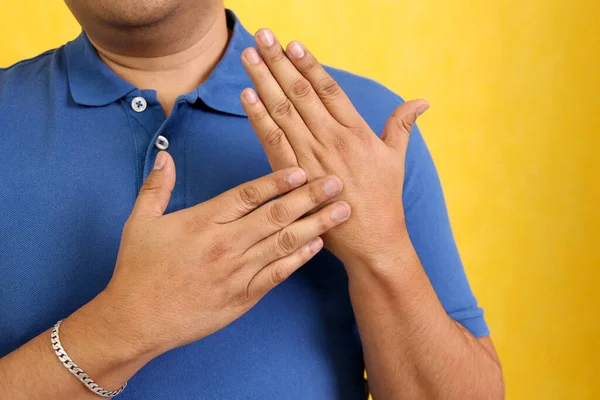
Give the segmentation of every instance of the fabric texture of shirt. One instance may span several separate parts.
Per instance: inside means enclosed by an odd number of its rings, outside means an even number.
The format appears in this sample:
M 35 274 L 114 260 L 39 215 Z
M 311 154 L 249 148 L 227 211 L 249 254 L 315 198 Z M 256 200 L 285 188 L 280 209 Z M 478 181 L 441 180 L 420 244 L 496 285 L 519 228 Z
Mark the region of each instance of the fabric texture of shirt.
M 239 95 L 244 88 L 253 86 L 240 61 L 241 50 L 254 45 L 253 37 L 242 26 L 231 11 L 226 12 L 233 34 L 223 57 L 208 79 L 193 91 L 178 98 L 171 114 L 167 119 L 154 90 L 140 90 L 117 76 L 100 60 L 85 33 L 64 46 L 0 71 L 0 203 L 2 207 L 0 230 L 0 357 L 14 350 L 88 302 L 106 286 L 114 269 L 122 228 L 159 150 L 155 144 L 158 136 L 166 137 L 177 169 L 177 180 L 167 212 L 193 206 L 240 184 L 272 172 L 269 163 L 241 105 Z M 364 399 L 362 350 L 348 292 L 348 281 L 343 265 L 325 250 L 267 295 L 245 315 L 209 337 L 160 356 L 134 375 L 120 400 L 211 399 L 303 400 Z M 408 231 L 424 268 L 445 310 L 477 337 L 488 335 L 488 329 L 467 280 L 452 234 L 437 171 L 418 128 L 414 129 L 409 143 L 403 197 Z M 404 100 L 378 83 L 340 70 L 327 67 L 373 130 L 380 135 L 388 117 Z

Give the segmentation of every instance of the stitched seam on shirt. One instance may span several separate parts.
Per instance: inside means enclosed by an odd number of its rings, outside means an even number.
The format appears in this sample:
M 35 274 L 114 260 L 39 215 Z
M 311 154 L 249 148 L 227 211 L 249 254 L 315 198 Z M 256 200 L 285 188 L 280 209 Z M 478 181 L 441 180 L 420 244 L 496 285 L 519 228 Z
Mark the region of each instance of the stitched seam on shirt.
M 138 143 L 132 121 L 131 117 L 128 112 L 128 110 L 125 104 L 124 98 L 120 98 L 119 102 L 125 113 L 127 118 L 130 130 L 130 133 L 132 137 L 134 146 L 134 150 L 136 155 L 135 169 L 136 173 L 135 172 L 136 186 L 136 199 L 137 195 L 141 189 L 141 182 L 142 178 L 140 176 L 139 163 L 140 159 L 140 155 L 138 151 Z
M 191 206 L 189 203 L 190 195 L 189 191 L 190 185 L 187 179 L 188 175 L 186 171 L 188 167 L 187 163 L 188 143 L 188 128 L 190 124 L 191 119 L 191 115 L 194 109 L 188 102 L 187 105 L 188 109 L 187 116 L 187 120 L 183 126 L 184 128 L 182 133 L 184 136 L 183 160 L 184 178 L 183 182 L 185 182 L 185 189 L 184 202 L 183 207 L 187 208 Z

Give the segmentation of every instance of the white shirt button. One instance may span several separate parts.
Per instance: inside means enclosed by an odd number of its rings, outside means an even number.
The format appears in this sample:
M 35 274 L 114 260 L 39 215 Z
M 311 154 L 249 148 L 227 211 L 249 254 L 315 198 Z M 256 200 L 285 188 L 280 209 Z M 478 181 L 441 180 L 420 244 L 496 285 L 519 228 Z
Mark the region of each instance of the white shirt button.
M 136 112 L 140 113 L 146 110 L 147 106 L 147 101 L 142 97 L 136 97 L 132 100 L 131 105 L 132 109 Z
M 165 136 L 159 135 L 155 142 L 155 147 L 159 149 L 160 150 L 167 150 L 169 146 L 169 142 Z

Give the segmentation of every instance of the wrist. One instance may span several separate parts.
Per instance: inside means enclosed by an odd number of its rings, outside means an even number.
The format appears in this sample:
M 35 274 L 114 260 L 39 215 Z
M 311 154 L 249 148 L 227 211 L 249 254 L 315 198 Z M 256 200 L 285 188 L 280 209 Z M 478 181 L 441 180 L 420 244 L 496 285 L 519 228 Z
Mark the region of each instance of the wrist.
M 348 257 L 344 260 L 344 264 L 350 277 L 357 275 L 387 276 L 393 271 L 398 272 L 398 271 L 419 263 L 418 256 L 406 231 L 392 235 L 388 235 L 387 239 L 362 251 L 353 257 Z
M 66 318 L 60 328 L 60 335 L 63 346 L 73 360 L 91 377 L 106 389 L 115 389 L 121 386 L 142 367 L 158 355 L 153 347 L 148 345 L 148 341 L 138 334 L 132 322 L 127 320 L 127 316 L 119 310 L 109 297 L 102 293 Z
M 357 260 L 345 266 L 348 276 L 349 291 L 353 304 L 358 301 L 372 303 L 377 300 L 385 299 L 394 304 L 408 304 L 420 298 L 428 284 L 428 278 L 422 267 L 416 251 L 410 242 L 394 244 L 395 252 L 389 251 L 381 254 L 377 257 Z

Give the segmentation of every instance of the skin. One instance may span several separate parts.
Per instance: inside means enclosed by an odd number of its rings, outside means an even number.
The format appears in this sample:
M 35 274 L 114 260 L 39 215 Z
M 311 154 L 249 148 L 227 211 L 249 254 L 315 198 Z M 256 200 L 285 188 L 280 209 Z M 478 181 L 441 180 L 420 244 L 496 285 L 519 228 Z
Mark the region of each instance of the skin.
M 291 42 L 284 51 L 270 30 L 264 29 L 257 33 L 256 42 L 260 55 L 251 47 L 243 52 L 242 61 L 258 92 L 248 88 L 241 94 L 242 103 L 274 169 L 296 166 L 304 168 L 312 180 L 336 171 L 346 184 L 340 197 L 353 207 L 353 217 L 348 223 L 329 232 L 324 236 L 327 247 L 344 263 L 349 277 L 350 293 L 362 341 L 371 390 L 375 398 L 390 399 L 419 398 L 454 399 L 499 399 L 504 397 L 501 369 L 496 351 L 489 337 L 476 339 L 463 327 L 449 318 L 439 301 L 421 265 L 406 228 L 402 198 L 405 157 L 411 130 L 418 116 L 428 109 L 428 103 L 423 100 L 408 102 L 396 109 L 387 122 L 381 140 L 368 126 L 340 87 L 300 42 Z
M 116 74 L 139 88 L 150 88 L 157 91 L 157 97 L 168 117 L 176 100 L 179 95 L 190 92 L 206 80 L 224 53 L 230 36 L 226 23 L 223 1 L 211 0 L 66 0 L 65 2 L 84 29 L 96 49 L 99 56 Z
M 194 207 L 163 216 L 175 181 L 175 166 L 168 153 L 160 153 L 156 167 L 146 181 L 124 230 L 114 275 L 106 289 L 63 322 L 60 339 L 72 358 L 98 383 L 109 390 L 117 389 L 149 361 L 165 352 L 213 333 L 242 315 L 265 294 L 316 254 L 325 243 L 344 263 L 350 279 L 350 292 L 364 348 L 371 389 L 376 399 L 467 398 L 495 399 L 504 396 L 499 361 L 489 338 L 476 339 L 446 315 L 425 275 L 406 231 L 400 190 L 410 127 L 427 106 L 425 102 L 408 102 L 395 111 L 381 140 L 372 133 L 340 89 L 305 49 L 305 57 L 286 57 L 279 45 L 266 46 L 257 43 L 265 62 L 253 64 L 244 56 L 243 61 L 259 92 L 245 91 L 242 102 L 276 173 L 241 186 Z M 85 30 L 102 60 L 116 73 L 138 87 L 156 90 L 167 117 L 177 97 L 202 83 L 220 59 L 229 39 L 221 0 L 65 0 Z M 48 330 L 0 360 L 0 393 L 12 399 L 97 399 L 62 367 L 50 348 Z M 382 206 L 378 213 L 365 207 L 375 202 Z M 389 243 L 384 252 L 379 243 Z M 278 200 L 263 204 L 281 194 Z
M 218 17 L 223 15 L 223 2 L 212 0 L 120 0 L 65 0 L 66 4 L 86 32 L 102 49 L 124 56 L 142 58 L 167 56 L 181 52 L 199 43 L 215 25 L 222 22 Z
M 298 168 L 285 169 L 240 186 L 199 205 L 163 216 L 175 183 L 175 164 L 167 153 L 161 152 L 157 158 L 156 167 L 145 182 L 130 217 L 125 225 L 114 274 L 106 289 L 93 300 L 66 319 L 60 329 L 61 341 L 72 359 L 98 383 L 109 390 L 115 390 L 152 359 L 172 349 L 208 336 L 240 317 L 259 301 L 265 294 L 313 257 L 322 247 L 321 234 L 347 220 L 350 214 L 350 206 L 342 200 L 323 206 L 343 189 L 340 178 L 333 176 L 306 184 L 306 173 Z M 7 399 L 88 399 L 97 398 L 63 368 L 50 348 L 49 332 L 45 332 L 0 360 L 0 390 Z M 320 209 L 306 217 L 300 217 L 316 209 Z M 279 195 L 285 195 L 265 204 Z

